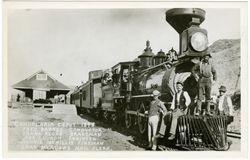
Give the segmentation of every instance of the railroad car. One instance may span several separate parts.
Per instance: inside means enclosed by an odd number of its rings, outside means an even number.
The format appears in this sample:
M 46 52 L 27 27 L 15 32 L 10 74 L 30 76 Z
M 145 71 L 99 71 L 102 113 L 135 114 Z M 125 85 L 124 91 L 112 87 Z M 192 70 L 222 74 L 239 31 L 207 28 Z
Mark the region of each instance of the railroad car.
M 115 123 L 123 122 L 128 129 L 135 125 L 141 134 L 147 133 L 147 121 L 148 117 L 146 113 L 149 109 L 149 104 L 152 99 L 151 95 L 152 91 L 156 89 L 161 92 L 161 99 L 169 109 L 171 104 L 173 94 L 176 93 L 176 83 L 181 81 L 184 85 L 184 90 L 188 92 L 192 101 L 187 115 L 180 117 L 178 121 L 176 145 L 193 149 L 202 147 L 219 150 L 224 150 L 228 149 L 228 145 L 226 132 L 228 121 L 227 117 L 223 116 L 215 116 L 211 117 L 205 116 L 192 116 L 193 109 L 196 105 L 195 100 L 198 90 L 197 85 L 197 81 L 191 73 L 192 68 L 196 63 L 200 62 L 200 58 L 206 54 L 208 46 L 207 31 L 198 26 L 205 20 L 205 11 L 201 9 L 195 8 L 181 9 L 177 8 L 166 11 L 166 21 L 178 32 L 180 37 L 179 47 L 179 53 L 172 49 L 166 54 L 161 50 L 155 55 L 152 51 L 149 40 L 146 43 L 146 47 L 141 55 L 138 56 L 138 60 L 125 62 L 120 62 L 113 66 L 110 70 L 105 70 L 93 71 L 89 73 L 89 80 L 78 88 L 71 96 L 71 102 L 77 106 L 77 110 L 79 114 L 86 113 L 91 113 L 95 115 L 111 121 Z
M 76 105 L 77 111 L 79 113 L 87 112 L 89 113 L 93 111 L 97 111 L 98 106 L 101 105 L 102 92 L 101 87 L 101 75 L 102 71 L 100 70 L 95 70 L 97 71 L 93 71 L 89 72 L 89 80 L 85 83 L 77 87 L 77 89 L 70 95 L 71 103 Z

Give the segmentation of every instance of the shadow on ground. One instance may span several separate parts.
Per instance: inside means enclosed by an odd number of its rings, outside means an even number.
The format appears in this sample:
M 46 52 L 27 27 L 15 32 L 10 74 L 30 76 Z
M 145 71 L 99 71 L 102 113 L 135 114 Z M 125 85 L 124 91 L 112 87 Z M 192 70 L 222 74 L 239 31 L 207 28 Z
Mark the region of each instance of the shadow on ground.
M 88 115 L 84 114 L 86 115 L 81 115 L 81 118 L 83 118 L 89 121 L 90 122 L 94 122 L 95 124 L 95 126 L 100 127 L 107 129 L 112 129 L 110 130 L 118 132 L 126 136 L 132 136 L 132 140 L 128 140 L 128 142 L 132 144 L 141 148 L 147 149 L 147 135 L 146 133 L 144 134 L 143 135 L 138 132 L 138 130 L 137 126 L 133 126 L 132 128 L 128 129 L 124 126 L 126 125 L 122 123 L 115 124 L 105 120 L 101 119 L 98 120 L 90 115 Z M 180 150 L 175 147 L 172 146 L 174 146 L 173 142 L 170 142 L 166 140 L 166 138 L 162 139 L 159 139 L 158 142 L 159 146 L 159 150 Z

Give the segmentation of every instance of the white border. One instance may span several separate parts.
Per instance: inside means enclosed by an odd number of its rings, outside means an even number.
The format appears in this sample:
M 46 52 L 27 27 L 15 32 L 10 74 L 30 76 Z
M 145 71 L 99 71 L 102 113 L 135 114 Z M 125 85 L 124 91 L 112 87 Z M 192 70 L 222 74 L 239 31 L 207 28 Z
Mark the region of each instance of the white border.
M 248 86 L 247 65 L 247 29 L 247 2 L 198 2 L 196 1 L 190 2 L 142 2 L 70 2 L 17 2 L 11 1 L 7 2 L 3 2 L 3 35 L 4 39 L 3 50 L 3 76 L 3 97 L 3 151 L 4 157 L 10 157 L 15 158 L 24 157 L 28 158 L 37 157 L 42 158 L 55 157 L 68 158 L 72 157 L 76 158 L 99 157 L 97 158 L 126 157 L 130 157 L 165 158 L 228 158 L 246 158 L 248 149 L 247 124 L 248 110 L 247 95 L 247 90 L 242 90 Z M 19 152 L 8 152 L 8 147 L 7 142 L 8 138 L 7 117 L 7 85 L 7 37 L 7 14 L 9 9 L 77 9 L 120 8 L 177 8 L 241 8 L 241 93 L 241 101 L 242 105 L 241 110 L 241 124 L 242 132 L 241 151 L 220 152 L 214 151 L 194 152 L 196 151 L 188 152 L 177 151 L 175 152 L 168 151 L 164 152 L 134 151 L 130 151 L 92 152 L 83 151 L 83 152 L 44 152 L 27 152 L 23 151 Z

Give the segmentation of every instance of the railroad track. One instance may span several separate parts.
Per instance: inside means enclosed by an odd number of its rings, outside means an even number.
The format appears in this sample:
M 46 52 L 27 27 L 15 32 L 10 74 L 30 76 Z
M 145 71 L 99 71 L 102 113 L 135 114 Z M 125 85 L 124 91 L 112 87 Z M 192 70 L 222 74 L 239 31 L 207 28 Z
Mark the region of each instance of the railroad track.
M 234 132 L 230 131 L 227 131 L 227 136 L 229 137 L 241 139 L 241 133 Z

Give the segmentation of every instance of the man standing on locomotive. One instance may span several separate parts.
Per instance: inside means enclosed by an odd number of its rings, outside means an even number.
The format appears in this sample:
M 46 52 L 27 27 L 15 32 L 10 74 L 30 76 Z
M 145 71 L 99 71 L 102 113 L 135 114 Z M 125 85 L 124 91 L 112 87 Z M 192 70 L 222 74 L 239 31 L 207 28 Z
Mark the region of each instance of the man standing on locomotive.
M 209 61 L 211 57 L 211 55 L 209 54 L 205 54 L 201 62 L 196 64 L 193 68 L 192 71 L 192 73 L 195 77 L 198 82 L 198 90 L 199 88 L 198 95 L 197 106 L 196 108 L 195 115 L 200 115 L 201 113 L 202 105 L 202 101 L 204 97 L 204 93 L 205 94 L 206 106 L 206 111 L 208 115 L 211 115 L 210 110 L 211 93 L 212 83 L 214 80 L 215 82 L 217 78 L 216 73 L 216 71 L 213 66 L 211 62 Z
M 160 92 L 158 90 L 154 90 L 152 94 L 153 98 L 153 100 L 150 104 L 150 108 L 148 114 L 149 117 L 148 122 L 148 143 L 149 141 L 148 149 L 156 150 L 157 146 L 157 141 L 156 134 L 157 132 L 160 115 L 161 112 L 164 116 L 166 114 L 167 110 L 164 104 L 158 97 L 160 96 Z
M 173 97 L 172 103 L 171 105 L 171 109 L 173 110 L 172 114 L 172 118 L 170 132 L 169 140 L 173 140 L 175 138 L 177 123 L 178 118 L 183 115 L 187 114 L 187 109 L 191 102 L 191 100 L 189 94 L 185 91 L 183 91 L 183 83 L 181 82 L 177 82 L 176 86 L 177 90 L 177 92 Z

